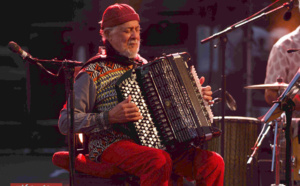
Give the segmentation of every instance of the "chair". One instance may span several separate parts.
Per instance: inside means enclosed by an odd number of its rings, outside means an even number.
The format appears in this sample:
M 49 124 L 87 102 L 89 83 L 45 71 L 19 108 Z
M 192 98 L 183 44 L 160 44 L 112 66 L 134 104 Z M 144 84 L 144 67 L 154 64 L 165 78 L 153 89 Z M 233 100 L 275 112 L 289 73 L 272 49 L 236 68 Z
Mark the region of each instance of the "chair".
M 88 156 L 88 152 L 87 143 L 83 134 L 80 133 L 75 135 L 75 151 L 76 149 L 75 157 L 76 155 L 75 161 L 75 165 L 74 186 L 87 186 L 85 185 L 93 186 L 99 185 L 104 186 L 136 186 L 140 185 L 139 182 L 139 178 L 133 175 L 130 175 L 125 173 L 117 175 L 111 174 L 120 170 L 111 167 L 104 164 L 100 164 L 89 160 Z M 59 167 L 69 171 L 69 151 L 60 151 L 53 154 L 52 160 L 53 164 Z M 171 177 L 171 181 L 170 185 L 176 186 L 191 185 L 189 182 L 182 177 L 178 175 L 172 174 Z
M 84 140 L 84 136 L 81 134 L 76 134 L 75 141 L 75 157 L 76 155 L 75 162 L 75 166 L 74 185 L 83 186 L 90 185 L 88 186 L 99 185 L 103 186 L 114 185 L 125 186 L 130 185 L 134 186 L 139 184 L 139 178 L 132 175 L 124 174 L 117 175 L 113 175 L 112 173 L 118 171 L 114 169 L 116 168 L 109 167 L 104 164 L 94 162 L 88 159 L 88 155 L 87 144 Z M 53 154 L 52 160 L 53 164 L 59 167 L 69 171 L 69 151 L 60 151 Z

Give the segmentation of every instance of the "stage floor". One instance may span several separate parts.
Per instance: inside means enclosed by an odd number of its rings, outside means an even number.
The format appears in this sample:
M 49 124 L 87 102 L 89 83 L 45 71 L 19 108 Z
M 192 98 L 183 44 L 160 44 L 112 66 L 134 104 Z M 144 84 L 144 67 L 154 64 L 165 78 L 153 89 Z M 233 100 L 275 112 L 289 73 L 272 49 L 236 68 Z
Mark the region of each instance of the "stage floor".
M 52 154 L 44 155 L 39 155 L 37 154 L 33 155 L 29 154 L 25 155 L 13 155 L 15 154 L 9 155 L 0 155 L 0 175 L 1 185 L 10 185 L 10 183 L 61 183 L 65 186 L 69 186 L 69 173 L 65 170 L 61 169 L 57 167 L 52 164 Z

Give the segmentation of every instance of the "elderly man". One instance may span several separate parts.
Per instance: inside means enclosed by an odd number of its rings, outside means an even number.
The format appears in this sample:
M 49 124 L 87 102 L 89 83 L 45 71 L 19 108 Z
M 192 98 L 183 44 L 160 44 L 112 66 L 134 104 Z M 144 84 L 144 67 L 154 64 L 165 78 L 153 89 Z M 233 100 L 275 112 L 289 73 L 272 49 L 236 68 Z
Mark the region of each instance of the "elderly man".
M 223 185 L 224 167 L 223 158 L 214 152 L 207 151 L 196 148 L 191 148 L 172 159 L 168 153 L 162 150 L 139 145 L 134 142 L 131 136 L 122 132 L 119 128 L 120 125 L 126 127 L 126 123 L 142 119 L 142 116 L 137 106 L 131 102 L 131 96 L 122 102 L 118 103 L 115 87 L 116 81 L 128 70 L 147 63 L 138 53 L 140 45 L 140 33 L 139 16 L 131 6 L 124 4 L 115 4 L 108 7 L 103 14 L 100 32 L 102 36 L 105 47 L 106 53 L 99 54 L 89 60 L 78 74 L 74 85 L 75 99 L 75 132 L 83 132 L 88 136 L 89 158 L 93 161 L 115 167 L 119 170 L 139 177 L 141 185 L 168 185 L 169 180 L 172 173 L 185 177 L 190 180 L 196 180 L 197 184 L 214 185 Z M 68 130 L 66 104 L 62 110 L 59 120 L 59 128 L 62 134 L 66 134 Z M 205 100 L 211 100 L 211 86 L 203 87 L 203 92 Z M 200 82 L 204 83 L 204 78 L 200 78 Z M 120 173 L 117 170 L 114 174 Z

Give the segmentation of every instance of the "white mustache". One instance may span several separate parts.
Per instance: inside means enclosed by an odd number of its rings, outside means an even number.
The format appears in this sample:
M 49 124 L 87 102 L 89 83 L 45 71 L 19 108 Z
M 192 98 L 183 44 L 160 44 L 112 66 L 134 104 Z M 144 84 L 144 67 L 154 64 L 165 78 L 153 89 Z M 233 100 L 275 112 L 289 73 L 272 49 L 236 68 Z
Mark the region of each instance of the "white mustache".
M 138 44 L 139 42 L 139 41 L 135 39 L 136 40 L 131 40 L 127 43 L 130 45 L 131 44 Z

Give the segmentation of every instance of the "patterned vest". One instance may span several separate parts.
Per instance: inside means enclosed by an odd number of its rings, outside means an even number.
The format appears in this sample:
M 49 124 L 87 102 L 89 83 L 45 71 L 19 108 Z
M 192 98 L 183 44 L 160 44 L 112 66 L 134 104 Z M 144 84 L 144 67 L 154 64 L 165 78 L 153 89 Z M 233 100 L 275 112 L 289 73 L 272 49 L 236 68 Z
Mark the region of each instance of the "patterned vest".
M 93 112 L 99 113 L 111 110 L 118 103 L 117 94 L 115 89 L 115 85 L 117 81 L 124 73 L 130 69 L 132 69 L 133 65 L 123 65 L 119 63 L 115 63 L 110 60 L 106 58 L 102 58 L 98 56 L 97 61 L 94 60 L 81 70 L 89 74 L 95 84 L 97 93 L 95 106 Z M 115 124 L 112 128 L 105 130 L 100 131 L 97 127 L 87 134 L 88 139 L 89 157 L 92 161 L 100 162 L 100 158 L 104 150 L 111 144 L 115 142 L 119 141 L 123 139 L 129 139 L 131 138 L 118 130 L 120 124 Z

